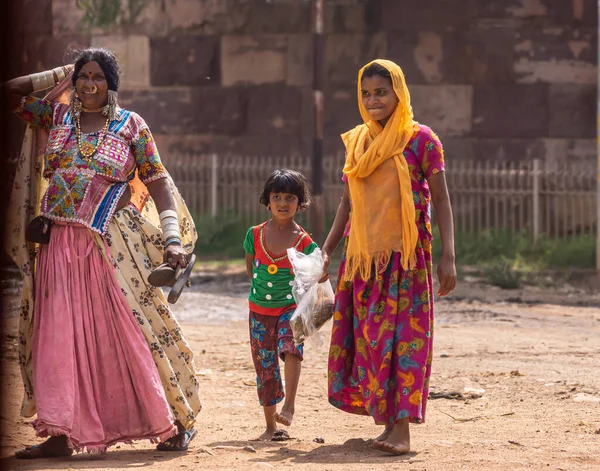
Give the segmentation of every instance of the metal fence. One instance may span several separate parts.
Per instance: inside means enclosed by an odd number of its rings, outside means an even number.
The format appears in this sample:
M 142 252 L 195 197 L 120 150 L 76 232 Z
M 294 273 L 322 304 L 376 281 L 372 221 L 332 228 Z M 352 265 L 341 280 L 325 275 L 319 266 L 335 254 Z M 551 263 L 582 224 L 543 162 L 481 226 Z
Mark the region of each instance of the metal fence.
M 509 161 L 486 161 L 454 160 L 447 170 L 447 180 L 453 206 L 456 228 L 468 232 L 478 232 L 502 229 L 513 233 L 528 232 L 535 238 L 543 234 L 553 239 L 594 232 L 597 228 L 597 190 L 595 162 L 583 162 L 549 163 L 539 160 L 521 162 Z M 219 156 L 213 155 L 185 155 L 171 156 L 166 163 L 183 196 L 195 215 L 228 214 L 248 224 L 258 223 L 267 217 L 266 210 L 257 202 L 260 192 L 268 175 L 276 168 L 288 167 L 302 172 L 310 179 L 310 163 L 308 159 L 297 157 L 255 157 Z M 343 190 L 341 178 L 342 157 L 325 157 L 324 162 L 324 209 L 326 217 L 333 218 Z

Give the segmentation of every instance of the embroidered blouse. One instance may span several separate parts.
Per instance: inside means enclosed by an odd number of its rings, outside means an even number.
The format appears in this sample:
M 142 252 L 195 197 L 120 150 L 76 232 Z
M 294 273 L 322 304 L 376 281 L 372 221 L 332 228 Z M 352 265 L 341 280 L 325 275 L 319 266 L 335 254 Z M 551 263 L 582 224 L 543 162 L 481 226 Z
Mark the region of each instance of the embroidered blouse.
M 266 246 L 264 232 L 268 221 L 258 226 L 250 227 L 247 232 L 243 246 L 246 253 L 253 255 L 253 271 L 249 299 L 250 310 L 259 314 L 271 316 L 278 316 L 296 306 L 292 294 L 292 288 L 294 277 L 291 264 L 286 253 L 278 256 L 273 255 Z M 301 252 L 308 255 L 314 251 L 317 245 L 308 234 L 303 230 L 292 247 Z
M 94 155 L 89 159 L 82 159 L 77 144 L 75 123 L 68 105 L 28 96 L 23 98 L 21 104 L 15 111 L 16 115 L 29 124 L 46 130 L 49 134 L 44 160 L 43 176 L 50 182 L 41 204 L 41 214 L 51 220 L 79 223 L 101 234 L 105 234 L 116 209 L 117 204 L 137 169 L 140 180 L 146 184 L 168 176 L 162 163 L 153 137 L 145 121 L 136 113 L 120 109 L 118 118 L 109 123 L 108 134 Z M 98 141 L 98 132 L 81 135 L 81 146 L 87 150 L 93 149 Z

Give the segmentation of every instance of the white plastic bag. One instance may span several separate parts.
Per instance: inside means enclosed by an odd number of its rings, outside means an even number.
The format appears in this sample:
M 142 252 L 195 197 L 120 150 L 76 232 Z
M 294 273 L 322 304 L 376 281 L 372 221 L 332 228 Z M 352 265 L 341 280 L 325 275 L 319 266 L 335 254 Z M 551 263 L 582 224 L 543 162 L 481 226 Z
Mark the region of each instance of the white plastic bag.
M 288 257 L 293 268 L 294 278 L 292 293 L 297 305 L 295 312 L 290 320 L 290 324 L 296 345 L 303 343 L 306 338 L 311 337 L 318 341 L 321 339 L 313 335 L 333 316 L 334 308 L 334 293 L 330 280 L 320 283 L 319 282 L 323 275 L 323 261 L 321 251 L 318 247 L 309 255 L 299 252 L 294 248 L 287 249 Z

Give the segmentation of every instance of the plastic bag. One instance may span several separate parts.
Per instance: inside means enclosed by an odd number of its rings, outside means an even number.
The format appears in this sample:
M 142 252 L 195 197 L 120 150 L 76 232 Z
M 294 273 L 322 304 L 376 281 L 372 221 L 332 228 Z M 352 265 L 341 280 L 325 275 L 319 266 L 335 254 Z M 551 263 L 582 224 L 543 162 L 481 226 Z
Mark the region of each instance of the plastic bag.
M 334 308 L 334 293 L 330 280 L 320 283 L 319 282 L 323 275 L 323 261 L 321 251 L 318 247 L 309 255 L 299 252 L 294 248 L 288 248 L 287 253 L 295 276 L 292 288 L 292 294 L 296 302 L 297 307 L 290 321 L 291 328 L 296 345 L 303 343 L 306 338 L 314 337 L 317 341 L 321 340 L 314 334 L 333 316 Z

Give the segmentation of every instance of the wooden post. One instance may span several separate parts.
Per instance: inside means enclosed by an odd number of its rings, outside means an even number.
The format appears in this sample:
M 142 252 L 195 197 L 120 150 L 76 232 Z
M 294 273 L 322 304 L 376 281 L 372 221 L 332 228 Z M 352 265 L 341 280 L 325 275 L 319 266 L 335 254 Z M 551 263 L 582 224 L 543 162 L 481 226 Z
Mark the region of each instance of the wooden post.
M 312 25 L 313 35 L 313 91 L 314 125 L 313 149 L 311 162 L 312 176 L 312 188 L 313 202 L 310 214 L 312 234 L 313 239 L 320 245 L 324 242 L 323 161 L 324 95 L 323 91 L 325 78 L 324 57 L 323 14 L 324 0 L 314 0 L 313 5 Z
M 533 204 L 532 215 L 533 219 L 532 224 L 533 238 L 534 242 L 538 240 L 539 236 L 540 228 L 540 159 L 533 159 Z
M 217 215 L 217 206 L 218 174 L 218 160 L 217 155 L 215 152 L 211 157 L 211 196 L 210 200 L 211 208 L 211 215 L 214 219 Z

